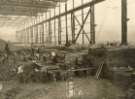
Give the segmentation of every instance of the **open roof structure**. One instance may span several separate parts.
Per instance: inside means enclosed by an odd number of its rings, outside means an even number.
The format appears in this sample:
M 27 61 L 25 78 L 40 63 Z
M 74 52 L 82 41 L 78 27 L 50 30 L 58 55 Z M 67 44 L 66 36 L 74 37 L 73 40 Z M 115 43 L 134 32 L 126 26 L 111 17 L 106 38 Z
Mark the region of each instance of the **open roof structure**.
M 44 13 L 48 11 L 48 9 L 52 9 L 56 7 L 57 7 L 58 2 L 64 2 L 68 0 L 0 0 L 0 26 L 16 26 L 14 25 L 18 26 L 18 24 L 12 25 L 11 24 L 17 23 L 21 23 L 25 20 L 29 19 L 31 17 L 36 16 L 40 13 Z

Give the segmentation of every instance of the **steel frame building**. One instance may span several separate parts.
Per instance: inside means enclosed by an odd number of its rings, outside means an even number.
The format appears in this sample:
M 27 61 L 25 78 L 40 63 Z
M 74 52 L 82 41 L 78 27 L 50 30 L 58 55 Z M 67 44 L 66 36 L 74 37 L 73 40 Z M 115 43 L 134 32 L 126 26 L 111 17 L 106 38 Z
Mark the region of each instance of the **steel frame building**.
M 95 5 L 104 1 L 106 0 L 91 0 L 87 2 L 84 3 L 84 0 L 79 0 L 81 1 L 81 5 L 79 6 L 75 6 L 75 1 L 73 0 L 0 0 L 0 18 L 4 17 L 5 19 L 1 25 L 0 23 L 0 26 L 6 25 L 10 25 L 11 23 L 15 23 L 11 25 L 13 26 L 20 27 L 22 28 L 18 28 L 16 32 L 16 36 L 18 40 L 18 42 L 26 44 L 36 44 L 47 45 L 45 44 L 52 45 L 63 45 L 63 44 L 67 46 L 70 44 L 82 43 L 83 45 L 86 44 L 94 44 L 96 43 L 95 36 L 95 10 Z M 127 15 L 127 0 L 121 0 L 122 15 L 121 22 L 122 29 L 121 43 L 122 45 L 126 45 L 128 41 L 127 40 L 127 20 L 128 22 Z M 70 4 L 71 9 L 68 9 L 69 5 L 68 2 L 72 2 L 72 5 Z M 61 7 L 62 3 L 64 6 L 64 8 Z M 62 12 L 63 8 L 65 10 Z M 76 13 L 80 13 L 79 15 Z
M 59 1 L 58 4 L 57 4 L 59 8 L 59 12 L 56 16 L 56 7 L 53 8 L 53 10 L 50 10 L 46 12 L 44 16 L 43 15 L 39 17 L 39 20 L 43 20 L 38 22 L 36 17 L 35 19 L 34 19 L 32 24 L 19 31 L 17 31 L 17 34 L 21 34 L 18 37 L 20 41 L 21 38 L 21 42 L 27 43 L 40 44 L 52 44 L 59 45 L 63 44 L 67 45 L 70 43 L 74 44 L 77 43 L 78 40 L 81 34 L 82 34 L 82 43 L 84 44 L 86 38 L 88 44 L 95 44 L 95 28 L 94 5 L 103 1 L 105 0 L 93 0 L 89 2 L 85 3 L 83 3 L 83 0 L 82 0 L 82 4 L 80 5 L 81 6 L 75 7 L 74 3 L 75 4 L 74 0 L 72 0 L 72 9 L 68 10 L 67 9 L 68 4 L 66 0 L 64 4 L 65 11 L 63 12 L 61 12 L 61 5 Z M 84 28 L 85 24 L 89 24 L 90 27 L 89 32 L 86 32 Z M 81 23 L 76 14 L 76 12 L 82 11 L 80 16 L 82 17 L 81 21 Z M 84 9 L 87 9 L 87 11 L 85 14 Z M 86 23 L 86 22 L 89 18 L 89 23 Z M 79 29 L 77 32 L 76 27 L 80 28 Z M 62 27 L 63 24 L 61 23 L 64 23 L 65 27 Z M 62 34 L 63 29 L 65 29 L 64 33 Z M 52 12 L 50 11 L 53 11 L 53 17 L 51 14 Z M 47 19 L 47 12 L 49 16 Z M 65 38 L 63 41 L 62 38 Z M 70 26 L 69 24 L 70 22 Z

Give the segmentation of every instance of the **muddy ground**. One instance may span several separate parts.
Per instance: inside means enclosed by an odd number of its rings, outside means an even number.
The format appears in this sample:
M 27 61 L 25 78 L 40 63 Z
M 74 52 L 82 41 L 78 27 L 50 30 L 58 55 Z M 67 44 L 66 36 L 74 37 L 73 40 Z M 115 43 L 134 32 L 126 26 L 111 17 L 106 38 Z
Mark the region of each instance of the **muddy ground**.
M 0 82 L 3 84 L 3 88 L 0 93 L 0 99 L 67 99 L 67 97 L 66 96 L 68 91 L 67 86 L 67 82 L 64 81 L 60 82 L 53 82 L 41 84 L 39 83 L 20 84 L 20 83 L 13 81 L 9 81 L 11 82 Z M 73 79 L 74 87 L 74 96 L 69 99 L 120 99 L 120 97 L 124 95 L 124 92 L 116 86 L 111 83 L 110 81 L 106 80 L 96 80 L 95 78 L 91 77 L 88 77 L 84 78 L 75 78 Z

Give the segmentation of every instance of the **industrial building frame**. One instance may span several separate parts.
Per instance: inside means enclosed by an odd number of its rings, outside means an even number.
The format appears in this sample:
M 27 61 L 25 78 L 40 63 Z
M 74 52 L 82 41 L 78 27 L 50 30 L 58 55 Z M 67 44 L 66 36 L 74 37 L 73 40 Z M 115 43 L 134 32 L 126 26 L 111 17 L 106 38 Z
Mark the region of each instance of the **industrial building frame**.
M 57 16 L 55 11 L 56 7 L 53 8 L 54 14 L 54 16 L 51 16 L 51 10 L 48 10 L 46 13 L 45 18 L 42 19 L 43 16 L 39 17 L 39 20 L 41 17 L 42 21 L 38 22 L 37 19 L 37 17 L 35 18 L 31 25 L 27 26 L 20 30 L 16 32 L 18 39 L 21 43 L 30 44 L 39 44 L 43 45 L 49 43 L 47 44 L 51 44 L 53 43 L 56 45 L 62 45 L 62 33 L 61 35 L 62 29 L 62 17 L 63 17 L 66 19 L 64 20 L 65 24 L 65 40 L 64 44 L 68 47 L 69 43 L 74 44 L 76 44 L 81 33 L 82 35 L 82 44 L 84 44 L 85 40 L 85 36 L 88 41 L 88 44 L 90 44 L 92 45 L 96 43 L 95 36 L 95 12 L 94 7 L 95 9 L 95 4 L 99 3 L 106 0 L 93 0 L 84 4 L 83 4 L 77 7 L 74 6 L 74 0 L 72 0 L 73 2 L 72 8 L 71 10 L 67 10 L 67 1 L 65 1 L 65 12 L 62 12 L 61 14 L 61 10 L 60 1 L 59 4 L 59 13 Z M 123 45 L 127 45 L 127 0 L 121 0 L 122 14 L 121 13 L 122 17 L 121 19 L 122 29 L 121 44 Z M 88 34 L 85 30 L 84 27 L 85 26 L 89 16 L 90 16 L 90 23 L 89 21 L 90 27 L 90 31 Z M 81 15 L 82 19 L 82 23 L 75 14 L 78 11 L 82 11 Z M 70 21 L 71 19 L 70 26 L 71 30 L 69 31 L 68 28 L 68 16 L 70 16 Z M 76 31 L 76 24 L 80 25 L 79 26 L 79 31 Z M 88 8 L 88 11 L 85 15 L 84 13 L 84 9 L 87 8 Z M 69 40 L 69 33 L 70 31 L 71 33 L 71 40 Z M 49 18 L 47 18 L 47 13 L 49 13 Z M 55 22 L 52 24 L 55 26 L 52 26 L 51 22 Z M 58 25 L 58 29 L 56 29 L 57 27 Z M 57 30 L 57 34 L 56 32 Z

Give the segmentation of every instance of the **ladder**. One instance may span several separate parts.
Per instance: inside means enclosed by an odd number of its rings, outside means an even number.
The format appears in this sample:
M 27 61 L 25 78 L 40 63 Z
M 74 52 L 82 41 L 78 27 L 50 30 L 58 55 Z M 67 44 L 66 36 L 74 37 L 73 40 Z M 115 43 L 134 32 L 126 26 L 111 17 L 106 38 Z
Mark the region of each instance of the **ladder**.
M 95 74 L 96 79 L 99 79 L 99 77 L 103 69 L 104 63 L 103 61 L 99 66 L 97 70 L 96 75 Z

